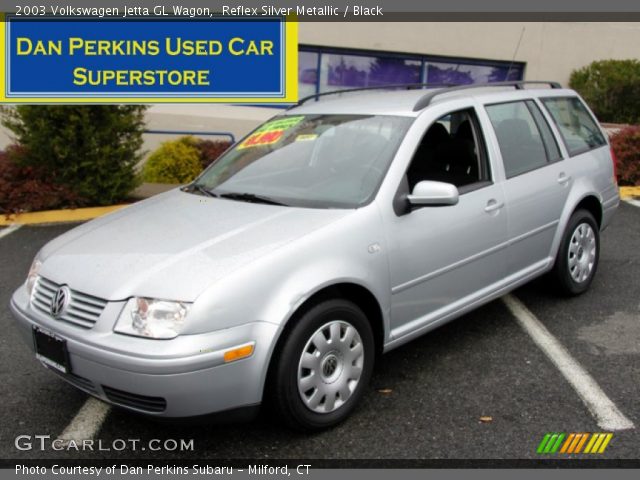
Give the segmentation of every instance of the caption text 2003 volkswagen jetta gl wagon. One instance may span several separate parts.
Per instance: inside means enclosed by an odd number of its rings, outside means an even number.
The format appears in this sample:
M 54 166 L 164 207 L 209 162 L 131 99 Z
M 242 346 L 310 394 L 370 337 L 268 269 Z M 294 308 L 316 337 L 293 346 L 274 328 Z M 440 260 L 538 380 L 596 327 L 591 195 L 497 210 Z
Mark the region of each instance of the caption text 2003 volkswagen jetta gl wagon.
M 575 92 L 557 86 L 530 88 L 516 82 L 497 86 L 336 94 L 305 102 L 261 126 L 227 152 L 192 183 L 75 228 L 47 244 L 35 258 L 25 283 L 14 294 L 10 304 L 25 338 L 40 361 L 75 386 L 112 404 L 159 417 L 181 417 L 252 410 L 268 398 L 289 425 L 308 430 L 334 425 L 349 415 L 365 391 L 377 352 L 388 351 L 547 272 L 563 293 L 578 294 L 588 289 L 598 266 L 599 232 L 607 226 L 619 202 L 613 154 L 595 118 Z

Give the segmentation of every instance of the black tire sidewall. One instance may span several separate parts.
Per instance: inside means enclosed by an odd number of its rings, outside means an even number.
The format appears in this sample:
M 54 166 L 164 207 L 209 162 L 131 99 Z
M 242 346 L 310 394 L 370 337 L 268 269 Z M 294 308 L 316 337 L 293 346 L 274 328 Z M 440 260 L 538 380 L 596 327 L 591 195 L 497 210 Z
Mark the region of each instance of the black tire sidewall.
M 571 295 L 578 295 L 585 292 L 590 286 L 596 273 L 598 267 L 600 251 L 600 240 L 598 224 L 591 213 L 585 210 L 579 210 L 574 213 L 570 219 L 564 234 L 558 254 L 556 262 L 556 276 L 560 287 L 564 293 Z M 583 282 L 579 283 L 574 280 L 570 273 L 568 261 L 568 251 L 572 236 L 576 228 L 583 223 L 588 223 L 594 232 L 596 244 L 596 252 L 594 266 L 588 279 Z
M 374 340 L 371 326 L 365 315 L 356 305 L 349 301 L 337 299 L 323 302 L 313 307 L 299 318 L 287 335 L 277 360 L 274 389 L 276 406 L 289 426 L 299 430 L 320 430 L 338 424 L 350 414 L 359 402 L 365 391 L 372 373 L 375 354 Z M 303 350 L 311 336 L 321 327 L 332 320 L 340 320 L 350 323 L 358 332 L 363 343 L 364 355 L 363 370 L 358 385 L 346 403 L 333 412 L 325 414 L 316 413 L 307 408 L 300 397 L 297 384 L 298 364 Z

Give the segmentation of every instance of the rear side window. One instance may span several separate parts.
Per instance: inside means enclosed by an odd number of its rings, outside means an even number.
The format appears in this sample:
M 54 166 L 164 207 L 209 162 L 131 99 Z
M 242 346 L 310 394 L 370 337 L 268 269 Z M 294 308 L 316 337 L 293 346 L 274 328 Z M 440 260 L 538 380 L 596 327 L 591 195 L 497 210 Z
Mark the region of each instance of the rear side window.
M 544 166 L 548 163 L 547 149 L 538 125 L 532 114 L 531 110 L 525 101 L 512 102 L 486 106 L 486 109 L 495 131 L 503 161 L 507 179 Z
M 560 97 L 556 98 L 547 98 L 541 99 L 554 120 L 562 136 L 568 150 L 571 155 L 575 155 L 589 150 L 603 146 L 606 142 L 600 130 L 587 109 L 577 97 Z

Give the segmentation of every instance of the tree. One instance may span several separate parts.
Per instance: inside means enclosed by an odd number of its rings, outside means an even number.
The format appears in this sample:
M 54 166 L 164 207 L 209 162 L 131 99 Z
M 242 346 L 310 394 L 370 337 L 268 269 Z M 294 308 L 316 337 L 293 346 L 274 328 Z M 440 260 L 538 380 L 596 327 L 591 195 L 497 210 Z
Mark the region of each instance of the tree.
M 606 122 L 635 124 L 640 123 L 640 60 L 605 60 L 592 62 L 589 66 L 573 71 L 570 77 L 569 85 L 579 93 L 591 107 L 600 121 Z
M 106 205 L 122 200 L 137 184 L 136 165 L 141 158 L 142 135 L 144 127 L 144 111 L 146 107 L 130 105 L 111 105 L 97 106 L 87 105 L 39 106 L 26 105 L 13 108 L 4 108 L 2 114 L 2 124 L 14 133 L 17 141 L 23 147 L 21 156 L 14 159 L 18 164 L 45 169 L 50 175 L 53 182 L 68 187 L 85 202 L 96 205 Z

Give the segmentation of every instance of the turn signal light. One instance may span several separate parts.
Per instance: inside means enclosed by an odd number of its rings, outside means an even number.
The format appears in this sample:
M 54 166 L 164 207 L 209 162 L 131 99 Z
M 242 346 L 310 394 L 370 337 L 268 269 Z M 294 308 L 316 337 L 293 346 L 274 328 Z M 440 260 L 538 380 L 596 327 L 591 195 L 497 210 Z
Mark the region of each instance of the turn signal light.
M 254 350 L 254 344 L 249 344 L 224 352 L 224 362 L 227 363 L 242 359 L 251 356 Z

